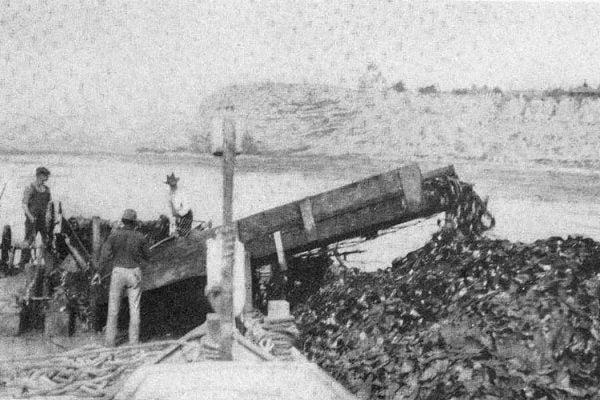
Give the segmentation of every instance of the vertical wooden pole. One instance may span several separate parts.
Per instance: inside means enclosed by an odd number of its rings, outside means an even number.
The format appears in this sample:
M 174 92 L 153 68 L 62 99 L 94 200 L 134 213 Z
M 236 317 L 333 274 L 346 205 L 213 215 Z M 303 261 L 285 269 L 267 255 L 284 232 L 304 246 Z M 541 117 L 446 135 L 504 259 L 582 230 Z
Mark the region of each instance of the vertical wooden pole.
M 236 135 L 234 122 L 226 117 L 223 122 L 223 138 L 224 142 L 223 151 L 223 247 L 222 294 L 222 313 L 221 320 L 223 324 L 223 345 L 224 357 L 232 359 L 231 349 L 233 337 L 232 338 L 234 324 L 233 295 L 233 274 L 235 258 L 235 241 L 237 234 L 235 225 L 233 223 L 233 199 L 234 177 L 236 146 Z
M 252 311 L 254 307 L 253 306 L 253 298 L 252 285 L 253 287 L 251 264 L 251 259 L 249 251 L 245 251 L 244 270 L 245 293 L 244 310 L 243 308 L 244 313 L 248 313 Z
M 288 267 L 283 244 L 281 232 L 276 230 L 273 235 L 274 240 L 277 254 L 278 262 L 274 276 L 273 276 L 276 289 L 269 297 L 269 300 L 277 299 L 282 300 L 286 298 L 286 292 L 285 288 L 287 281 L 287 271 Z
M 211 344 L 218 344 L 221 339 L 221 333 L 220 316 L 214 313 L 210 313 L 206 315 L 207 336 L 210 340 Z
M 102 273 L 99 269 L 100 254 L 102 242 L 100 226 L 100 219 L 97 215 L 92 218 L 92 258 L 91 262 L 94 269 L 95 273 Z M 98 300 L 102 288 L 98 285 L 93 285 L 91 290 L 90 309 L 90 318 L 88 322 L 88 328 L 95 330 L 101 326 L 101 322 L 99 319 L 99 309 Z
M 92 218 L 92 260 L 94 266 L 96 267 L 100 255 L 100 251 L 102 243 L 100 227 L 100 219 L 97 215 Z
M 283 244 L 281 233 L 280 231 L 276 231 L 273 235 L 274 240 L 278 259 L 279 267 L 280 271 L 284 271 L 283 272 L 287 271 L 287 262 L 284 249 Z

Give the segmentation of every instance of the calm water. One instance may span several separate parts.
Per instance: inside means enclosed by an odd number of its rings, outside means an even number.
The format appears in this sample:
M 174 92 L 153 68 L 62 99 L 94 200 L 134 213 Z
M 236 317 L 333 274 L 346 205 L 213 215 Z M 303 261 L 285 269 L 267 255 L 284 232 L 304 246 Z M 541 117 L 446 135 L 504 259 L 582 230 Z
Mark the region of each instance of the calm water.
M 173 172 L 181 178 L 180 185 L 187 190 L 191 198 L 195 219 L 210 220 L 217 225 L 221 223 L 222 191 L 221 167 L 218 160 L 211 162 L 195 162 L 189 159 L 180 161 L 153 156 L 138 157 L 55 155 L 4 156 L 0 158 L 0 188 L 6 183 L 6 190 L 0 202 L 0 224 L 11 224 L 14 239 L 21 240 L 24 232 L 24 216 L 21 206 L 22 193 L 26 185 L 33 181 L 36 166 L 43 165 L 52 170 L 49 183 L 54 201 L 61 201 L 66 216 L 99 216 L 104 219 L 119 220 L 124 208 L 135 208 L 141 220 L 157 219 L 160 214 L 168 214 L 168 187 L 164 182 L 167 174 Z M 234 213 L 237 218 L 245 216 L 348 183 L 349 179 L 324 178 L 316 172 L 274 171 L 261 171 L 254 168 L 245 171 L 243 167 L 236 169 L 234 188 Z
M 153 155 L 135 156 L 20 155 L 16 156 L 0 156 L 0 191 L 5 182 L 6 190 L 0 202 L 0 225 L 10 224 L 13 230 L 13 240 L 22 240 L 24 217 L 21 207 L 22 190 L 34 179 L 35 168 L 40 165 L 46 165 L 52 172 L 49 182 L 55 201 L 62 201 L 65 216 L 94 216 L 117 221 L 125 208 L 136 208 L 140 219 L 149 220 L 170 212 L 167 205 L 168 187 L 164 182 L 166 175 L 172 172 L 181 177 L 180 184 L 190 192 L 195 218 L 205 220 L 211 219 L 216 226 L 221 223 L 222 180 L 220 160 L 208 157 L 196 159 L 188 158 L 177 159 Z M 489 208 L 496 218 L 496 228 L 487 234 L 494 237 L 527 242 L 556 235 L 565 237 L 570 234 L 582 234 L 600 241 L 600 205 L 595 194 L 600 191 L 600 174 L 590 176 L 541 172 L 524 169 L 515 176 L 515 172 L 500 172 L 492 175 L 485 169 L 462 166 L 456 169 L 463 180 L 476 184 L 476 191 L 483 196 L 490 196 Z M 234 195 L 234 215 L 239 218 L 340 186 L 370 175 L 397 167 L 399 164 L 379 166 L 370 165 L 368 161 L 337 162 L 318 158 L 296 161 L 255 158 L 241 158 L 236 169 Z M 356 246 L 363 253 L 350 255 L 351 265 L 370 270 L 389 266 L 391 260 L 423 245 L 437 228 L 435 217 L 402 230 Z M 431 170 L 431 166 L 421 165 L 422 171 Z

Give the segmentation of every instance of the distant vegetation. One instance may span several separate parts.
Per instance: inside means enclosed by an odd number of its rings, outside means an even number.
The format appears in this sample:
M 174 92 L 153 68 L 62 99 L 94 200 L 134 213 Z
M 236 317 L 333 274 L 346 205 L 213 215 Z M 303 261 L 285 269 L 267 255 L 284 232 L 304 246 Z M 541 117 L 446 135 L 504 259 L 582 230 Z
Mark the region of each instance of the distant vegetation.
M 596 89 L 590 88 L 585 81 L 581 86 L 569 89 L 557 88 L 550 89 L 543 92 L 543 95 L 547 97 L 551 97 L 558 101 L 563 97 L 571 97 L 579 99 L 587 97 L 594 98 L 600 98 L 600 86 Z
M 430 85 L 428 86 L 422 87 L 418 89 L 419 94 L 425 94 L 423 95 L 432 94 L 437 94 L 439 91 L 438 87 L 435 85 Z
M 399 81 L 391 87 L 395 91 L 399 93 L 405 92 L 407 89 L 403 81 Z
M 479 87 L 475 85 L 472 85 L 471 88 L 462 88 L 454 89 L 450 92 L 455 95 L 474 95 L 491 94 L 502 95 L 503 93 L 502 89 L 497 86 L 493 88 L 490 88 L 486 85 Z

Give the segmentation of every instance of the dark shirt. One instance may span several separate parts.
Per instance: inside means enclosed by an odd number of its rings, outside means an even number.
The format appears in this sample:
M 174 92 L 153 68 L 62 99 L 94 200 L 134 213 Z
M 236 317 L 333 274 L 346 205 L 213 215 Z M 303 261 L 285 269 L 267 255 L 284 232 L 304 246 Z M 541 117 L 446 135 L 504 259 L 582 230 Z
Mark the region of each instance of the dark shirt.
M 43 184 L 38 188 L 35 182 L 26 187 L 24 191 L 23 200 L 23 204 L 25 204 L 36 219 L 39 218 L 44 218 L 46 214 L 48 204 L 51 200 L 51 195 L 49 187 Z
M 100 261 L 100 267 L 105 271 L 110 271 L 113 267 L 131 268 L 135 268 L 139 267 L 143 269 L 149 259 L 149 249 L 148 242 L 145 236 L 129 227 L 114 230 L 102 246 Z

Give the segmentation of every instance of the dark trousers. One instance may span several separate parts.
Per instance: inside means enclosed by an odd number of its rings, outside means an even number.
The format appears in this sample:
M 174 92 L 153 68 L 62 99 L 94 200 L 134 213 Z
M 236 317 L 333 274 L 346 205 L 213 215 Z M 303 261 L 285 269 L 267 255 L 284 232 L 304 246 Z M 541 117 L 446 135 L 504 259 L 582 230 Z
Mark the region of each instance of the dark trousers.
M 31 222 L 27 216 L 25 216 L 25 241 L 29 243 L 30 246 L 35 244 L 35 240 L 38 232 L 40 233 L 44 245 L 46 245 L 48 240 L 48 235 L 46 231 L 45 217 L 36 217 L 35 221 Z M 31 257 L 31 251 L 27 249 L 22 249 L 21 255 L 20 264 L 23 265 L 30 261 Z
M 193 214 L 191 210 L 188 213 L 181 217 L 176 220 L 176 229 L 177 231 L 180 236 L 184 236 L 188 234 L 190 232 L 193 220 Z

